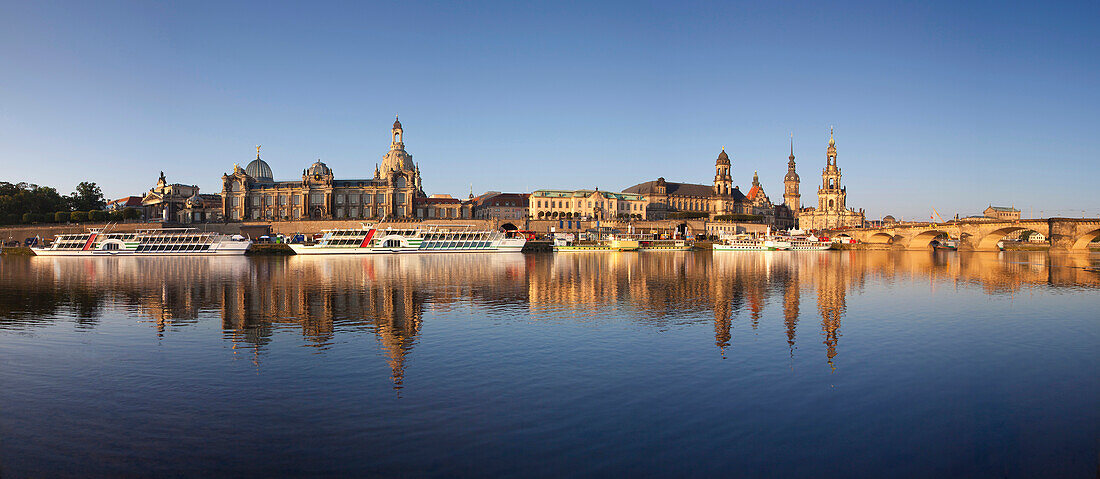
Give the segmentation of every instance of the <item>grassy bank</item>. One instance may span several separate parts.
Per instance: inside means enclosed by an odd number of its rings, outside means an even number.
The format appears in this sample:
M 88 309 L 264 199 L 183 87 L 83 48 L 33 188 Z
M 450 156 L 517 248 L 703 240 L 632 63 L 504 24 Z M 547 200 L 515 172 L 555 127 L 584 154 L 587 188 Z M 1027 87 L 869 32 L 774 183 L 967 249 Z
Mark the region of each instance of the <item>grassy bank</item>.
M 248 255 L 259 256 L 295 255 L 294 251 L 287 244 L 279 243 L 273 244 L 253 244 L 246 253 Z
M 5 247 L 0 250 L 0 254 L 8 256 L 33 256 L 36 254 L 28 247 L 21 247 Z

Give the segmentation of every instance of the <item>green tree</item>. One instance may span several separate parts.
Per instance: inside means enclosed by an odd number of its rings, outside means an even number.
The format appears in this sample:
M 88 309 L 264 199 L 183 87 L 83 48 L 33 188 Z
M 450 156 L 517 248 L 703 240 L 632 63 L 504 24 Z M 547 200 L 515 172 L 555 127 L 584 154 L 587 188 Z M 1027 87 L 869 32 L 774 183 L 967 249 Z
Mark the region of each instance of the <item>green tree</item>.
M 88 212 L 88 216 L 90 221 L 95 222 L 101 222 L 106 220 L 108 216 L 106 211 L 98 210 L 93 210 Z
M 124 215 L 123 211 L 119 210 L 115 210 L 108 213 L 108 219 L 113 222 L 119 222 L 124 220 Z
M 101 189 L 95 182 L 82 182 L 77 185 L 76 189 L 69 198 L 70 203 L 72 208 L 77 211 L 100 210 L 106 206 Z
M 68 209 L 66 198 L 62 196 L 53 188 L 40 186 L 23 182 L 18 183 L 0 182 L 0 217 L 9 218 L 12 214 L 16 218 L 14 222 L 18 222 L 24 213 L 48 214 L 56 211 Z
M 84 222 L 88 220 L 88 213 L 81 211 L 74 211 L 70 213 L 71 221 L 76 222 Z
M 54 221 L 60 223 L 64 223 L 70 221 L 71 217 L 71 212 L 65 211 L 59 211 L 54 213 Z
M 135 208 L 128 207 L 122 210 L 124 220 L 125 219 L 138 219 L 142 216 L 141 211 Z

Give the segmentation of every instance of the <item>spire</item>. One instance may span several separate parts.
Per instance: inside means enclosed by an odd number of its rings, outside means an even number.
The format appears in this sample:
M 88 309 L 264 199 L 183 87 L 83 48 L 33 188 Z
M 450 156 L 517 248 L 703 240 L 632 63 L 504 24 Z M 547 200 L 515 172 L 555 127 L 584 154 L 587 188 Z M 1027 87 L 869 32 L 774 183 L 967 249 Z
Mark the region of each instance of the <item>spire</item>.
M 830 138 L 828 143 L 827 152 L 827 166 L 835 166 L 837 153 L 836 152 L 835 141 L 833 137 L 833 128 L 834 127 L 830 126 Z
M 791 133 L 790 140 L 790 154 L 789 159 L 791 163 L 793 163 L 795 159 L 795 157 L 793 153 L 793 133 Z
M 755 171 L 754 169 L 753 185 L 755 186 L 759 186 L 760 185 L 758 175 L 758 171 Z

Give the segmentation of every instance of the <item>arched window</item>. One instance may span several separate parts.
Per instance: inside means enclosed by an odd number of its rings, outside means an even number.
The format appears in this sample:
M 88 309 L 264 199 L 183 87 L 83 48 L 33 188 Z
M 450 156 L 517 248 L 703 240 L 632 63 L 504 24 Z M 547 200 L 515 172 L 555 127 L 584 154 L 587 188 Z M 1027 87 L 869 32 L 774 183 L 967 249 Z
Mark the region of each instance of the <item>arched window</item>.
M 834 205 L 834 200 L 830 199 L 828 204 L 829 208 L 832 208 Z
M 399 188 L 405 188 L 407 185 L 407 181 L 405 177 L 403 176 L 398 176 L 396 180 L 396 187 Z

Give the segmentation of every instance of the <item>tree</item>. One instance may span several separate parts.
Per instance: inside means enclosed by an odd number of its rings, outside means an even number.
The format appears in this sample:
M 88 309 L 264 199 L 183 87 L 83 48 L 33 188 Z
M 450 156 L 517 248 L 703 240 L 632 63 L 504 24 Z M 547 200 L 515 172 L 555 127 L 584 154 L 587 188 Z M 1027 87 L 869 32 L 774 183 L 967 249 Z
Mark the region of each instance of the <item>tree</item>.
M 95 182 L 82 182 L 77 185 L 76 189 L 69 198 L 70 203 L 72 208 L 77 211 L 100 210 L 106 206 L 102 192 Z
M 93 210 L 88 212 L 88 216 L 90 221 L 97 222 L 101 222 L 106 220 L 108 216 L 106 211 L 98 210 Z
M 88 220 L 88 213 L 81 211 L 74 211 L 70 213 L 71 221 L 76 222 L 84 222 Z
M 15 220 L 10 222 L 18 222 L 24 213 L 30 213 L 45 214 L 68 209 L 65 198 L 58 194 L 55 189 L 22 182 L 16 183 L 0 182 L 0 216 L 8 220 L 14 216 Z
M 60 223 L 64 223 L 70 221 L 71 217 L 71 212 L 65 211 L 59 211 L 54 213 L 54 221 Z
M 125 219 L 137 219 L 141 217 L 141 213 L 137 208 L 127 207 L 122 210 L 124 220 Z

